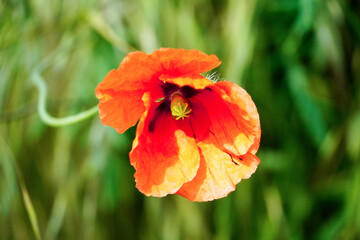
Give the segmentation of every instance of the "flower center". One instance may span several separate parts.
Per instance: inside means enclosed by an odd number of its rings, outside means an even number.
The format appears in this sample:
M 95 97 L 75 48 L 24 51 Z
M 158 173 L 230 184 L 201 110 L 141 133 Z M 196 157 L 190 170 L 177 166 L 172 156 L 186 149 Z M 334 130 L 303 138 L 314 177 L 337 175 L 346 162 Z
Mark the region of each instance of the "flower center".
M 189 115 L 192 110 L 189 105 L 188 101 L 183 97 L 181 93 L 177 92 L 176 92 L 172 94 L 171 99 L 171 103 L 170 107 L 172 115 L 176 120 L 183 119 L 186 117 L 189 117 Z

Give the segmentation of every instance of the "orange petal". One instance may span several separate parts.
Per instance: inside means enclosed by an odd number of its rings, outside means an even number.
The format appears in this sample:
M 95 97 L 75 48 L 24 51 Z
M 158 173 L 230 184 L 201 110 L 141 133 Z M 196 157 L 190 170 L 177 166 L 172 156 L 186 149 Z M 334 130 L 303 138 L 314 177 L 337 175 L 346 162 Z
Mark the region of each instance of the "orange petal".
M 227 152 L 231 153 L 236 156 L 239 156 L 247 153 L 250 147 L 254 146 L 254 153 L 259 140 L 260 124 L 258 115 L 254 104 L 249 95 L 240 87 L 232 83 L 223 81 L 216 84 L 202 91 L 203 92 L 190 99 L 193 108 L 192 123 L 194 131 L 198 141 L 202 141 L 210 136 L 214 136 L 214 140 L 213 144 L 220 146 Z M 231 89 L 227 88 L 231 85 Z
M 141 192 L 148 196 L 154 196 L 161 197 L 176 192 L 185 183 L 193 179 L 199 167 L 200 155 L 194 138 L 190 137 L 185 131 L 180 129 L 176 126 L 175 121 L 169 113 L 159 114 L 155 109 L 162 103 L 150 102 L 150 96 L 146 93 L 143 98 L 147 109 L 139 122 L 136 133 L 136 137 L 134 141 L 132 150 L 130 153 L 130 161 L 136 170 L 135 176 L 136 186 Z M 155 127 L 149 130 L 149 124 L 156 119 Z
M 234 118 L 241 122 L 241 125 L 247 130 L 250 140 L 254 134 L 255 137 L 249 150 L 252 154 L 256 153 L 259 147 L 261 135 L 261 131 L 259 115 L 256 107 L 251 97 L 244 89 L 233 83 L 228 81 L 220 81 L 215 84 L 217 88 L 223 91 L 221 95 L 224 100 L 226 104 L 229 108 Z
M 143 103 L 141 99 L 145 91 L 149 91 L 159 75 L 162 68 L 159 62 L 153 59 L 147 54 L 140 52 L 135 52 L 127 55 L 122 62 L 117 70 L 112 70 L 97 87 L 95 91 L 96 96 L 99 100 L 99 112 L 100 118 L 103 124 L 113 127 L 120 133 L 122 133 L 132 126 L 136 124 L 142 114 L 145 110 Z
M 169 48 L 161 48 L 158 50 L 154 51 L 151 55 L 153 58 L 158 59 L 161 63 L 164 69 L 164 74 L 174 75 L 178 75 L 190 73 L 199 74 L 210 70 L 220 65 L 221 61 L 214 55 L 208 55 L 198 50 L 173 49 Z
M 248 153 L 239 157 L 236 157 L 230 154 L 223 152 L 220 148 L 210 142 L 216 141 L 213 139 L 208 139 L 211 141 L 207 141 L 198 143 L 201 155 L 200 166 L 196 176 L 193 180 L 183 185 L 177 193 L 192 201 L 209 201 L 227 196 L 229 193 L 235 190 L 235 185 L 241 181 L 241 179 L 246 179 L 250 177 L 252 173 L 254 173 L 260 161 L 255 155 Z

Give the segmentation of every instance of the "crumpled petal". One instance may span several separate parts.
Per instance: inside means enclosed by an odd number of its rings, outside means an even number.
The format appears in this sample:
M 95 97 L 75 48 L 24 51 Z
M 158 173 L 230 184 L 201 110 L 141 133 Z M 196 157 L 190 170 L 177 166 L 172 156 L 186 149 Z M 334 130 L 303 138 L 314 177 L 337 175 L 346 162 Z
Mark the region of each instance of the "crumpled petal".
M 146 54 L 141 52 L 135 52 L 127 55 L 122 62 L 117 70 L 110 71 L 101 83 L 99 83 L 95 91 L 96 96 L 99 100 L 99 112 L 100 118 L 103 124 L 113 127 L 121 134 L 138 121 L 145 109 L 142 99 L 143 94 L 151 89 L 158 80 L 159 73 L 162 69 L 161 64 Z
M 260 161 L 255 155 L 259 146 L 261 133 L 259 116 L 256 108 L 251 98 L 244 89 L 231 82 L 223 81 L 205 89 L 199 94 L 190 99 L 194 113 L 189 119 L 200 150 L 201 158 L 199 170 L 195 178 L 191 182 L 185 183 L 177 193 L 193 201 L 208 201 L 226 196 L 231 192 L 235 190 L 235 185 L 242 179 L 248 178 L 255 172 Z
M 253 146 L 253 152 L 256 152 L 260 139 L 260 123 L 258 114 L 255 106 L 249 95 L 240 87 L 230 82 L 222 81 L 205 89 L 199 94 L 190 99 L 193 109 L 194 114 L 191 120 L 197 141 L 202 141 L 207 138 L 214 139 L 213 144 L 219 146 L 225 151 L 237 156 L 244 155 Z
M 231 154 L 225 152 L 217 146 L 213 144 L 214 140 L 212 136 L 206 141 L 198 143 L 201 155 L 200 166 L 196 176 L 193 180 L 183 185 L 177 193 L 178 194 L 192 201 L 208 201 L 221 198 L 226 196 L 231 192 L 235 190 L 235 186 L 243 179 L 247 179 L 255 172 L 260 160 L 254 155 L 250 153 L 246 153 L 245 155 L 238 156 L 234 156 Z
M 215 84 L 216 89 L 221 89 L 222 91 L 221 95 L 226 104 L 229 108 L 234 118 L 241 122 L 238 124 L 243 126 L 241 127 L 246 130 L 248 134 L 248 138 L 252 140 L 253 144 L 250 146 L 249 153 L 255 154 L 259 147 L 261 135 L 261 129 L 259 115 L 256 106 L 251 97 L 245 90 L 234 83 L 227 81 L 220 81 Z
M 160 61 L 162 65 L 164 70 L 163 74 L 167 74 L 175 76 L 191 73 L 195 74 L 199 74 L 210 70 L 220 65 L 221 61 L 214 54 L 208 55 L 198 50 L 173 49 L 169 48 L 160 48 L 152 53 L 151 56 L 156 59 Z
M 172 119 L 171 114 L 164 114 L 158 115 L 156 109 L 161 103 L 150 102 L 151 97 L 146 93 L 143 98 L 147 110 L 139 121 L 136 133 L 136 137 L 133 143 L 133 147 L 130 153 L 130 161 L 136 170 L 135 176 L 136 186 L 141 192 L 148 196 L 155 196 L 160 197 L 177 192 L 180 187 L 185 183 L 191 181 L 194 177 L 199 167 L 200 159 L 200 155 L 194 138 L 190 137 L 185 131 L 178 128 L 175 123 L 176 120 Z M 151 131 L 148 127 L 155 117 L 156 121 L 155 126 Z

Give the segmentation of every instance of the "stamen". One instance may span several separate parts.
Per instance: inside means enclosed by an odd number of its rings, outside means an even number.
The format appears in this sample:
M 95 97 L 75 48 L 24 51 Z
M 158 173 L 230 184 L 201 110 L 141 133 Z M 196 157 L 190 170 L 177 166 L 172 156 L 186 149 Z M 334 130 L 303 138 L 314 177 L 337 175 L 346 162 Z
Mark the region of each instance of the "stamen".
M 181 93 L 177 92 L 175 92 L 171 97 L 171 104 L 170 106 L 171 112 L 173 116 L 176 120 L 183 119 L 186 117 L 189 117 L 189 115 L 192 110 L 189 105 L 188 101 L 183 97 Z

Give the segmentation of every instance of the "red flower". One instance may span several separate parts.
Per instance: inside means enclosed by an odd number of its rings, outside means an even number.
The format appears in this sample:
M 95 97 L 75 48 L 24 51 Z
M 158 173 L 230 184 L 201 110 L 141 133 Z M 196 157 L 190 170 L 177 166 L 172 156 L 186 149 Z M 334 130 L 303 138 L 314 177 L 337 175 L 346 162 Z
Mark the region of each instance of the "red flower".
M 112 70 L 97 87 L 95 91 L 99 101 L 99 112 L 102 123 L 115 128 L 120 134 L 135 124 L 140 119 L 130 155 L 130 161 L 136 171 L 135 176 L 136 186 L 144 195 L 161 197 L 170 194 L 179 194 L 193 201 L 208 201 L 226 196 L 235 189 L 235 185 L 242 179 L 249 178 L 255 171 L 260 161 L 255 155 L 258 149 L 261 135 L 259 116 L 255 105 L 251 98 L 246 91 L 232 82 L 224 81 L 214 83 L 199 74 L 217 67 L 221 63 L 215 55 L 208 55 L 197 50 L 190 50 L 162 48 L 149 55 L 142 52 L 129 53 L 124 59 L 117 70 Z

